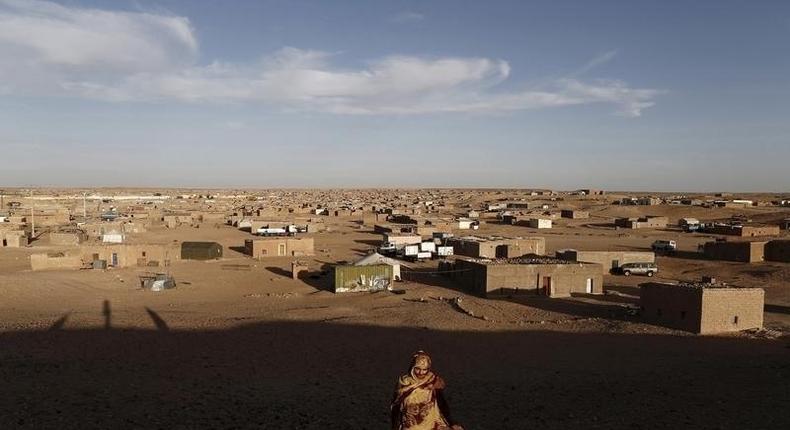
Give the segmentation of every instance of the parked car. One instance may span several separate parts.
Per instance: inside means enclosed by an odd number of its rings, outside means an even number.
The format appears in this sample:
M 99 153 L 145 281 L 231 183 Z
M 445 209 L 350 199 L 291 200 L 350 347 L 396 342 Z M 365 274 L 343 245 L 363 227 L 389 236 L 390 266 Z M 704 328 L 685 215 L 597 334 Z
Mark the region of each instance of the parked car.
M 651 245 L 651 249 L 655 252 L 666 252 L 670 253 L 676 251 L 677 247 L 676 241 L 672 240 L 657 240 Z
M 645 275 L 651 277 L 658 272 L 658 266 L 654 263 L 626 263 L 617 268 L 617 271 L 625 276 L 630 276 L 631 274 L 640 275 Z

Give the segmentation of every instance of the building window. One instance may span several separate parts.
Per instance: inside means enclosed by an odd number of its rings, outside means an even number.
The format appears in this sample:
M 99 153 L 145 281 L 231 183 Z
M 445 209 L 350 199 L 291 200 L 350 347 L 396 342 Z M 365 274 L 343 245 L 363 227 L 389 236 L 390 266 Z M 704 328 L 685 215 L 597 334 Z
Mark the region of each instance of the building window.
M 739 321 L 739 317 L 738 316 L 734 316 L 733 319 L 733 324 L 736 324 L 737 325 Z
M 144 250 L 142 253 L 142 257 L 146 257 L 146 253 Z

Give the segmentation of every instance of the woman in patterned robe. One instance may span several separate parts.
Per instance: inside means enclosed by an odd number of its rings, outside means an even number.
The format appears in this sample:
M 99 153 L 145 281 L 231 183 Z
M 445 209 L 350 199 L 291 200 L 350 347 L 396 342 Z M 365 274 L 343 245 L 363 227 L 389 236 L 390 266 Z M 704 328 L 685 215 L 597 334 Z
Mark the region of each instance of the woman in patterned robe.
M 460 425 L 454 425 L 450 420 L 448 408 L 443 396 L 445 385 L 444 381 L 431 370 L 431 359 L 428 354 L 419 350 L 412 358 L 412 362 L 408 374 L 404 375 L 399 378 L 391 408 L 392 430 L 464 430 Z

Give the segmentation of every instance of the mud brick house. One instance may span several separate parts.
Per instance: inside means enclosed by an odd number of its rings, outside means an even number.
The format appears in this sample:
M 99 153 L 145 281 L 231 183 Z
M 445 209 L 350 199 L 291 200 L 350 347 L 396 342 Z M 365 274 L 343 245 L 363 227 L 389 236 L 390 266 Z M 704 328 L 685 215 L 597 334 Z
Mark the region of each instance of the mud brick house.
M 526 257 L 522 258 L 488 259 L 457 259 L 450 272 L 453 278 L 466 290 L 481 297 L 522 294 L 543 295 L 550 297 L 567 297 L 574 293 L 601 294 L 603 290 L 602 265 L 594 263 L 579 263 L 547 257 Z
M 764 261 L 764 251 L 766 242 L 748 241 L 712 241 L 706 242 L 703 246 L 703 253 L 706 258 L 716 260 L 732 261 L 750 263 Z
M 310 256 L 314 255 L 314 239 L 311 237 L 303 237 L 299 238 L 293 237 L 268 237 L 257 239 L 249 239 L 245 240 L 245 253 L 255 258 L 259 258 L 293 256 Z
M 447 239 L 447 246 L 453 246 L 455 255 L 477 258 L 509 258 L 518 257 L 527 254 L 534 254 L 541 255 L 545 254 L 545 238 L 541 237 L 515 238 L 492 237 L 466 236 L 464 237 L 455 237 Z
M 763 324 L 764 290 L 760 288 L 743 288 L 727 286 L 722 284 L 702 283 L 673 284 L 663 283 L 646 283 L 640 285 L 640 302 L 643 320 L 651 323 L 700 334 L 712 334 L 739 331 L 748 329 L 761 328 Z

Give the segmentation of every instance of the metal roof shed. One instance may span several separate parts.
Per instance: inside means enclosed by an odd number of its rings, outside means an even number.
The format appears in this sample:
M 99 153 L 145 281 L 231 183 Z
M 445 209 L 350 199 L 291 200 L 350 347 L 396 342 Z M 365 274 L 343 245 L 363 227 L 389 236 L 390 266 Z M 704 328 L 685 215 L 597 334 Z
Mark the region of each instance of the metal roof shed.
M 223 254 L 223 247 L 219 243 L 213 242 L 183 242 L 181 245 L 181 259 L 186 260 L 208 260 L 221 258 Z

